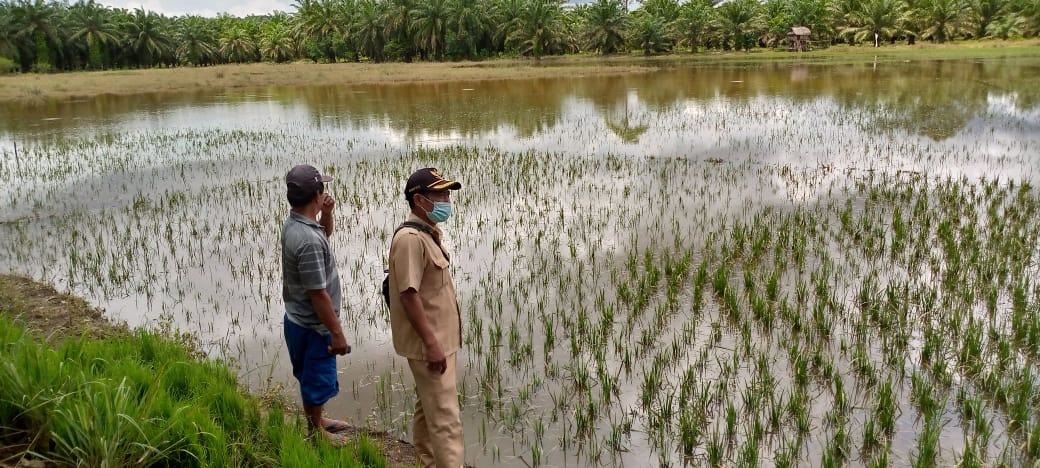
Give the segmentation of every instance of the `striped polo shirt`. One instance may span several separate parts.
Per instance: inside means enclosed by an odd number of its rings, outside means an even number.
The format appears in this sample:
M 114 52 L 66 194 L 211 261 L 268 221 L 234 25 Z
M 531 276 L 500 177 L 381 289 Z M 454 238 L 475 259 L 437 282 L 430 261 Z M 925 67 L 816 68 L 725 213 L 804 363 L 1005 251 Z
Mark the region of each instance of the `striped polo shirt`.
M 340 279 L 329 241 L 322 228 L 316 221 L 291 210 L 283 225 L 281 236 L 283 284 L 283 298 L 288 319 L 299 325 L 313 329 L 325 335 L 330 333 L 326 326 L 320 321 L 311 303 L 308 290 L 326 289 L 331 298 L 337 317 L 339 317 L 342 301 Z

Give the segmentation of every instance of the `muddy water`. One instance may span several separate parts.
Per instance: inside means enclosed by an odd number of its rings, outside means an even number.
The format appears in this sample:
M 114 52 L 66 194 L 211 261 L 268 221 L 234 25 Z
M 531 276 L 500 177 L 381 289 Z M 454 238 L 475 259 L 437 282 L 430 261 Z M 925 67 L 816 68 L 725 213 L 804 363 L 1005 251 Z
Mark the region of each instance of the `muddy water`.
M 400 188 L 411 169 L 433 164 L 467 185 L 456 199 L 459 214 L 447 226 L 470 346 L 459 355 L 468 461 L 481 466 L 530 464 L 536 445 L 549 465 L 621 462 L 632 466 L 683 462 L 674 449 L 654 449 L 645 432 L 645 415 L 637 415 L 618 452 L 603 448 L 613 426 L 635 411 L 647 359 L 681 331 L 684 313 L 668 323 L 631 376 L 618 379 L 619 393 L 596 424 L 597 444 L 574 445 L 573 407 L 562 405 L 577 366 L 595 367 L 588 355 L 573 356 L 560 333 L 546 352 L 546 318 L 575 314 L 585 290 L 590 311 L 597 293 L 614 302 L 631 251 L 666 254 L 674 244 L 698 253 L 712 236 L 766 208 L 782 210 L 841 202 L 852 182 L 874 172 L 1035 181 L 1040 160 L 1040 58 L 1027 59 L 829 65 L 736 65 L 670 69 L 632 76 L 414 85 L 252 89 L 170 95 L 117 96 L 37 105 L 0 104 L 0 270 L 29 274 L 88 297 L 115 318 L 136 326 L 172 325 L 199 334 L 213 355 L 234 358 L 251 388 L 294 387 L 282 342 L 277 230 L 286 212 L 280 177 L 294 163 L 307 162 L 335 171 L 339 230 L 332 239 L 345 289 L 344 317 L 355 352 L 341 361 L 341 395 L 330 404 L 332 414 L 406 435 L 412 398 L 405 363 L 393 354 L 386 317 L 377 294 L 389 234 L 406 213 Z M 721 344 L 706 344 L 719 310 L 710 304 L 679 370 L 705 352 L 713 363 L 731 357 L 735 330 L 725 329 Z M 915 416 L 904 399 L 892 460 L 906 462 L 914 450 Z M 944 427 L 942 461 L 953 462 L 961 440 L 959 425 Z M 817 463 L 827 438 L 806 440 L 803 462 Z M 488 344 L 495 325 L 503 329 L 500 355 L 471 349 Z M 619 370 L 623 345 L 611 344 L 606 367 Z M 636 341 L 646 322 L 625 333 L 618 322 L 614 336 Z M 534 356 L 507 363 L 526 341 Z M 829 400 L 822 397 L 810 410 L 821 420 Z M 701 378 L 709 381 L 720 371 L 708 365 Z M 540 441 L 533 428 L 538 420 L 547 427 Z M 580 289 L 561 278 L 584 278 Z M 765 349 L 780 352 L 783 344 L 765 344 Z M 556 364 L 562 377 L 546 377 Z M 773 364 L 782 375 L 786 357 Z M 991 457 L 1005 444 L 993 442 Z M 736 379 L 751 372 L 748 362 Z

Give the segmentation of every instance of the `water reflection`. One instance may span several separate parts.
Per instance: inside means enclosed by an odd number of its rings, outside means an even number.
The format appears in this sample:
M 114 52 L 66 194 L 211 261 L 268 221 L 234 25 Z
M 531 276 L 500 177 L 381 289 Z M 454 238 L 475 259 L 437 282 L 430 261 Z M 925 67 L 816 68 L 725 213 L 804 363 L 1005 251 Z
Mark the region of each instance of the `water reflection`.
M 798 103 L 830 100 L 848 114 L 865 114 L 865 131 L 899 130 L 939 140 L 950 138 L 987 110 L 992 96 L 1009 97 L 1014 111 L 1033 110 L 1040 102 L 1040 57 L 978 61 L 936 61 L 843 65 L 783 64 L 738 65 L 670 68 L 652 73 L 621 76 L 504 81 L 255 89 L 156 95 L 114 96 L 32 105 L 10 103 L 0 106 L 7 118 L 0 121 L 0 132 L 13 139 L 66 135 L 72 132 L 115 132 L 147 126 L 170 128 L 242 128 L 273 127 L 303 120 L 315 128 L 335 127 L 358 134 L 382 128 L 413 144 L 427 139 L 486 140 L 504 132 L 519 138 L 534 137 L 562 127 L 573 130 L 592 124 L 589 113 L 625 144 L 636 144 L 655 122 L 634 119 L 634 108 L 654 114 L 720 100 L 739 106 L 763 97 Z

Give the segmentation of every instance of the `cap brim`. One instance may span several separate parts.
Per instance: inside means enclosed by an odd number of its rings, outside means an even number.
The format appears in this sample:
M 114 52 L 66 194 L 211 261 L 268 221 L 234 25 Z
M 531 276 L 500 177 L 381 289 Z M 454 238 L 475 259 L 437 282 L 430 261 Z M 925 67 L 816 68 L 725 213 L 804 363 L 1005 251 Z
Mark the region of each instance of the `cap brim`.
M 333 181 L 334 179 L 333 177 L 325 175 L 321 175 L 321 182 L 326 183 Z
M 456 181 L 440 180 L 428 186 L 428 190 L 440 191 L 449 190 L 458 190 L 462 188 L 461 183 Z

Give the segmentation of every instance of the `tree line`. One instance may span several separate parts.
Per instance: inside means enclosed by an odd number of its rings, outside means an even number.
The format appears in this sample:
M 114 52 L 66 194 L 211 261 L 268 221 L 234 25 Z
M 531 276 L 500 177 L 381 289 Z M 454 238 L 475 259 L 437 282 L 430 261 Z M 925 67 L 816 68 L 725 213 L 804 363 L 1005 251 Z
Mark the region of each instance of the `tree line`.
M 0 66 L 13 71 L 51 71 L 212 65 L 225 63 L 309 61 L 398 61 L 479 59 L 504 56 L 541 56 L 579 52 L 605 54 L 636 52 L 651 54 L 705 49 L 746 50 L 756 47 L 782 47 L 792 25 L 809 27 L 814 45 L 940 41 L 959 39 L 1034 37 L 1040 34 L 1040 0 L 699 0 L 647 0 L 632 9 L 626 0 L 600 0 L 576 6 L 557 0 L 295 0 L 294 11 L 239 17 L 222 14 L 212 19 L 196 15 L 168 16 L 142 9 L 109 8 L 89 0 L 70 3 L 42 0 L 0 0 Z

